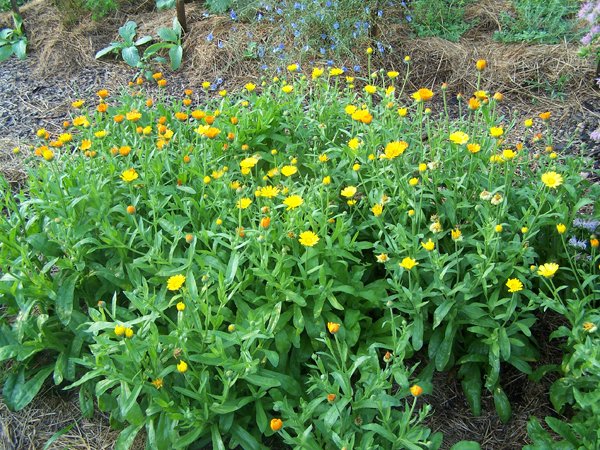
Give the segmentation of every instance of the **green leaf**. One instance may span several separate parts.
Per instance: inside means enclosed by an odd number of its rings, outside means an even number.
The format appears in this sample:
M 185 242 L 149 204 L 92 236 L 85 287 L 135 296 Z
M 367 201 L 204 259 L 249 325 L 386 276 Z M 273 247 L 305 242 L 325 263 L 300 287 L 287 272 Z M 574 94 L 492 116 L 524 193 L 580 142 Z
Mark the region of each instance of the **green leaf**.
M 493 396 L 495 408 L 498 415 L 500 419 L 503 423 L 508 423 L 510 420 L 512 415 L 512 411 L 510 403 L 505 393 L 502 388 L 499 386 L 493 390 Z
M 173 70 L 177 70 L 181 65 L 183 53 L 183 50 L 181 45 L 177 45 L 179 46 L 173 47 L 169 50 L 169 56 L 171 63 L 171 67 Z
M 137 67 L 140 62 L 140 58 L 138 49 L 134 46 L 130 46 L 122 49 L 121 54 L 123 59 L 126 63 L 132 67 Z
M 95 56 L 95 59 L 98 59 L 102 57 L 119 49 L 121 47 L 117 44 L 113 43 L 107 47 L 98 51 Z
M 225 450 L 225 446 L 222 439 L 218 426 L 215 424 L 216 425 L 212 425 L 211 429 L 212 443 L 212 448 L 215 450 Z
M 231 430 L 233 438 L 237 441 L 244 450 L 257 450 L 261 449 L 261 446 L 257 440 L 247 431 L 238 425 L 233 425 Z
M 134 44 L 136 47 L 139 46 L 144 45 L 153 40 L 152 36 L 150 36 L 146 35 L 136 40 Z
M 52 444 L 59 438 L 70 431 L 76 424 L 75 422 L 74 422 L 58 431 L 51 436 L 45 444 L 42 450 L 48 450 L 52 448 Z
M 157 9 L 161 10 L 164 9 L 170 9 L 174 7 L 177 1 L 173 0 L 156 0 L 156 5 Z
M 481 450 L 481 447 L 479 443 L 474 441 L 467 441 L 463 440 L 453 445 L 450 449 L 451 450 Z
M 142 423 L 138 425 L 131 425 L 126 428 L 120 433 L 115 445 L 114 450 L 129 450 L 135 439 L 139 431 L 140 431 L 144 424 Z
M 73 310 L 74 289 L 78 278 L 78 273 L 75 273 L 65 279 L 59 287 L 56 296 L 56 313 L 60 320 L 64 325 L 68 325 L 70 323 Z
M 20 39 L 20 40 L 12 45 L 12 50 L 17 58 L 21 60 L 25 59 L 26 58 L 26 54 L 27 40 L 25 39 Z
M 18 372 L 14 372 L 8 376 L 5 382 L 3 390 L 3 398 L 8 407 L 14 411 L 18 411 L 22 409 L 30 403 L 41 388 L 45 380 L 53 370 L 53 366 L 46 366 L 40 370 L 29 380 L 25 382 L 25 369 L 23 366 Z
M 568 424 L 554 417 L 549 416 L 544 418 L 546 422 L 550 428 L 570 443 L 574 445 L 574 448 L 579 448 L 581 443 L 571 428 Z
M 164 41 L 175 43 L 178 41 L 178 36 L 176 32 L 172 29 L 162 27 L 164 28 L 159 28 L 157 32 L 160 38 Z
M 122 37 L 126 44 L 131 45 L 133 44 L 133 39 L 136 33 L 137 25 L 134 21 L 127 21 L 123 26 L 119 28 L 118 33 Z
M 434 313 L 433 329 L 437 328 L 441 323 L 446 316 L 451 310 L 455 303 L 454 301 L 445 301 L 437 307 Z

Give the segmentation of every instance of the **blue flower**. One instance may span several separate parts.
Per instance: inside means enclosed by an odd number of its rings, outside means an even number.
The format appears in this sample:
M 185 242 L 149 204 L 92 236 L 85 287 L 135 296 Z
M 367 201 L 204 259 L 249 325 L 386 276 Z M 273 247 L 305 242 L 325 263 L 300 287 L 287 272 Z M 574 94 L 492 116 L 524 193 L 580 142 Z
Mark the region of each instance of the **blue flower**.
M 259 12 L 257 15 L 256 19 L 257 21 L 261 21 L 263 18 L 263 14 Z
M 383 12 L 382 10 L 378 10 L 377 15 L 379 16 L 377 17 L 381 17 L 383 16 Z
M 353 68 L 354 72 L 358 72 L 357 73 L 361 71 L 361 66 L 359 65 L 355 65 Z
M 406 18 L 407 22 L 412 22 L 412 17 L 409 15 L 408 15 L 404 18 Z
M 222 41 L 220 40 L 218 40 L 218 48 L 220 49 L 224 47 L 224 45 Z
M 377 42 L 376 47 L 377 45 L 377 49 L 380 53 L 384 53 L 385 50 L 383 45 L 379 42 Z
M 237 20 L 237 15 L 234 10 L 230 10 L 230 16 L 231 20 Z
M 337 30 L 341 27 L 340 26 L 338 22 L 336 22 L 333 24 L 333 28 L 336 30 Z
M 211 32 L 207 35 L 206 39 L 208 42 L 212 42 L 214 38 L 213 33 Z
M 259 45 L 257 55 L 258 53 L 259 58 L 263 58 L 265 54 L 265 50 L 264 46 L 260 46 Z
M 326 53 L 326 49 L 322 47 L 321 46 L 320 50 L 319 50 L 322 55 L 325 55 Z

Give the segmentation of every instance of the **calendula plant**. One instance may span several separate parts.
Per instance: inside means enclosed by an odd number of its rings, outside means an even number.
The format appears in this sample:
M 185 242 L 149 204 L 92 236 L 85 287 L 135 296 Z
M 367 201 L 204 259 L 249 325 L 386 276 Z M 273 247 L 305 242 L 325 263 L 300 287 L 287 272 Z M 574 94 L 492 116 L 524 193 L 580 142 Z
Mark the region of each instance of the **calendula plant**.
M 576 287 L 586 299 L 597 291 L 598 242 L 588 229 L 577 228 L 576 237 L 590 243 L 584 257 L 567 239 L 582 207 L 596 220 L 597 188 L 579 174 L 590 170 L 588 160 L 555 151 L 548 111 L 521 123 L 498 113 L 503 94 L 484 91 L 486 61 L 478 60 L 479 84 L 471 99 L 460 97 L 458 118 L 447 114 L 448 87 L 405 92 L 411 64 L 408 58 L 402 72 L 377 70 L 365 80 L 340 68 L 315 67 L 305 75 L 293 63 L 282 76 L 250 83 L 234 95 L 223 89 L 210 96 L 208 81 L 198 93 L 186 89 L 183 98 L 148 97 L 141 76 L 120 96 L 101 89 L 97 101 L 78 99 L 62 133 L 37 132 L 26 196 L 4 197 L 6 213 L 0 220 L 0 301 L 5 306 L 0 335 L 2 361 L 12 361 L 6 392 L 20 406 L 50 373 L 57 385 L 79 387 L 82 408 L 89 414 L 95 396 L 100 408 L 110 412 L 113 425 L 123 428 L 117 448 L 127 448 L 143 428 L 152 449 L 194 446 L 265 448 L 280 444 L 294 448 L 319 447 L 438 448 L 441 439 L 421 424 L 429 409 L 413 399 L 430 391 L 433 372 L 457 368 L 474 414 L 479 414 L 482 389 L 490 390 L 501 419 L 510 420 L 510 403 L 504 390 L 503 365 L 531 374 L 539 349 L 531 330 L 541 309 L 566 302 L 565 294 Z M 596 325 L 597 303 L 580 300 L 588 322 Z M 424 362 L 417 376 L 405 361 L 415 355 Z M 159 72 L 150 80 L 161 88 L 169 83 Z M 443 99 L 435 110 L 430 100 L 437 95 Z

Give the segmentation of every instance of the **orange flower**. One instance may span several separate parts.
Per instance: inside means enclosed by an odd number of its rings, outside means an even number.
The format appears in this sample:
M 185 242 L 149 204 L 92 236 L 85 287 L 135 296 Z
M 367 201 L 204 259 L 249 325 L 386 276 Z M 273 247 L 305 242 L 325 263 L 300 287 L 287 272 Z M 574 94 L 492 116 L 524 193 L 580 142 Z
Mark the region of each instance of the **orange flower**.
M 239 120 L 237 117 L 231 117 L 230 120 L 231 124 L 236 125 L 238 124 Z
M 413 396 L 416 397 L 420 396 L 423 392 L 423 390 L 420 386 L 416 385 L 414 385 L 410 387 L 410 391 Z
M 544 112 L 539 114 L 539 118 L 545 121 L 549 120 L 551 113 L 549 112 Z
M 424 88 L 422 88 L 412 94 L 412 98 L 419 102 L 420 101 L 428 101 L 433 97 L 434 93 L 430 89 Z
M 338 332 L 340 328 L 340 324 L 338 323 L 332 322 L 328 322 L 327 325 L 328 330 L 331 334 L 335 334 Z
M 476 64 L 476 68 L 478 71 L 482 71 L 486 69 L 487 65 L 487 61 L 483 59 L 479 59 L 481 60 L 477 60 Z
M 327 399 L 330 403 L 331 402 L 335 401 L 336 397 L 336 394 L 331 393 L 327 395 Z
M 215 116 L 211 115 L 206 115 L 204 118 L 205 123 L 209 125 L 211 125 L 213 124 L 215 120 Z
M 160 87 L 165 87 L 167 84 L 167 80 L 165 79 L 161 79 L 157 81 L 157 85 Z
M 260 226 L 265 229 L 269 227 L 270 225 L 271 220 L 270 217 L 266 216 L 262 218 L 260 222 Z
M 97 111 L 100 113 L 105 113 L 107 111 L 108 105 L 105 103 L 100 103 L 97 107 Z
M 281 419 L 277 418 L 273 418 L 270 422 L 270 428 L 275 432 L 279 431 L 283 426 L 283 422 Z
M 135 214 L 136 210 L 135 206 L 131 205 L 127 206 L 127 213 L 131 215 Z

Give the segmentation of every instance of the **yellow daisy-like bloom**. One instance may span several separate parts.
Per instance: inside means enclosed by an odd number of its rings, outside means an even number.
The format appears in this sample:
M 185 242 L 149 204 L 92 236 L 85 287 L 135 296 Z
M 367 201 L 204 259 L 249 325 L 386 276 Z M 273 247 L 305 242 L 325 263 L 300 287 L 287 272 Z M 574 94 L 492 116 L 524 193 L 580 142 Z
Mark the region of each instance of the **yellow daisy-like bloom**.
M 176 275 L 172 276 L 167 280 L 167 289 L 171 291 L 176 291 L 180 289 L 186 280 L 185 276 L 181 274 Z
M 395 71 L 391 71 L 387 72 L 388 77 L 391 79 L 397 78 L 399 76 L 399 72 Z
M 523 284 L 519 279 L 515 278 L 512 278 L 507 280 L 506 285 L 507 288 L 509 293 L 515 293 L 520 291 L 523 290 Z
M 427 242 L 423 242 L 423 241 L 420 243 L 422 247 L 423 248 L 427 251 L 429 252 L 434 250 L 435 246 L 435 244 L 430 238 Z
M 451 230 L 451 236 L 452 240 L 457 241 L 462 240 L 462 232 L 458 229 L 455 229 Z
M 469 138 L 468 134 L 465 133 L 461 131 L 455 131 L 449 135 L 449 140 L 454 143 L 460 145 L 466 144 L 468 142 Z
M 387 159 L 393 159 L 397 157 L 402 155 L 408 147 L 408 143 L 404 141 L 393 141 L 388 143 L 385 148 L 383 157 Z
M 471 143 L 467 144 L 467 149 L 470 153 L 474 154 L 478 153 L 481 149 L 481 147 L 479 144 L 475 143 Z
M 287 206 L 287 210 L 291 210 L 296 208 L 303 204 L 304 202 L 301 196 L 297 195 L 291 195 L 286 198 L 283 202 L 283 204 Z
M 249 92 L 251 92 L 255 90 L 256 89 L 256 85 L 252 83 L 248 83 L 245 85 L 245 89 Z
M 418 166 L 419 173 L 420 172 L 425 172 L 427 169 L 427 164 L 423 163 L 420 163 Z
M 379 217 L 382 214 L 383 210 L 383 206 L 380 204 L 375 204 L 371 209 L 372 212 L 375 217 Z
M 548 121 L 551 115 L 551 113 L 549 112 L 544 112 L 539 114 L 540 119 L 542 119 L 544 121 Z
M 45 148 L 42 152 L 42 157 L 47 161 L 52 161 L 54 158 L 54 152 L 51 150 L 47 148 Z
M 542 173 L 541 180 L 547 187 L 554 189 L 561 185 L 563 183 L 563 179 L 561 175 L 553 171 L 549 172 L 547 172 L 543 174 Z
M 284 176 L 288 177 L 292 175 L 297 173 L 298 171 L 297 166 L 287 165 L 282 167 L 281 172 Z
M 88 127 L 90 124 L 88 119 L 84 116 L 78 116 L 73 119 L 73 125 L 75 126 L 79 126 Z
M 332 334 L 334 334 L 338 332 L 340 328 L 340 324 L 338 323 L 332 322 L 328 322 L 327 325 L 328 331 Z
M 361 141 L 357 138 L 353 138 L 348 141 L 348 147 L 352 149 L 352 150 L 356 150 L 360 147 L 361 143 Z
M 380 253 L 382 254 L 376 255 L 376 258 L 378 263 L 384 263 L 388 261 L 389 259 L 389 258 L 388 254 L 384 253 Z
M 343 74 L 344 72 L 344 70 L 340 68 L 331 68 L 329 72 L 330 76 L 338 76 Z
M 252 200 L 249 198 L 242 198 L 236 203 L 236 207 L 240 209 L 245 209 L 249 207 L 252 203 Z
M 91 148 L 92 144 L 91 140 L 84 139 L 81 143 L 80 148 L 83 151 L 87 150 Z
M 430 100 L 433 96 L 434 94 L 432 90 L 426 88 L 422 88 L 412 94 L 412 98 L 416 100 L 418 102 L 422 101 L 424 102 Z
M 94 135 L 98 138 L 103 138 L 107 135 L 107 131 L 105 130 L 101 130 L 94 133 Z
M 555 263 L 545 263 L 547 264 L 540 265 L 538 269 L 538 274 L 544 277 L 549 278 L 553 277 L 559 268 L 559 265 Z
M 329 159 L 327 155 L 328 154 L 322 153 L 324 154 L 320 154 L 318 158 L 321 163 L 324 163 L 328 161 Z
M 377 87 L 372 85 L 366 85 L 364 88 L 365 92 L 366 92 L 371 95 L 376 93 L 377 91 Z
M 347 198 L 351 198 L 356 194 L 357 190 L 357 188 L 353 186 L 348 186 L 343 189 L 342 188 L 341 194 L 342 196 Z
M 478 71 L 482 71 L 486 69 L 487 67 L 487 61 L 483 59 L 481 59 L 476 61 L 476 68 Z
M 358 171 L 360 169 L 361 165 L 357 163 L 355 163 L 352 167 L 353 171 Z
M 405 117 L 408 113 L 408 109 L 406 108 L 399 108 L 397 112 L 400 117 Z
M 503 226 L 500 224 L 499 224 L 495 226 L 495 230 L 497 233 L 501 233 L 503 230 Z
M 176 305 L 177 312 L 178 311 L 183 312 L 185 310 L 186 306 L 184 302 L 178 302 Z
M 373 117 L 368 110 L 369 109 L 362 109 L 360 110 L 356 110 L 352 115 L 352 119 L 360 122 L 366 124 L 370 124 L 372 121 Z
M 331 177 L 329 176 L 325 176 L 322 181 L 322 184 L 325 185 L 329 185 L 331 182 Z
M 563 234 L 565 233 L 567 228 L 565 224 L 560 223 L 556 225 L 556 228 L 559 234 Z
M 410 270 L 419 264 L 415 259 L 409 257 L 405 257 L 399 264 L 400 267 L 402 267 L 407 270 Z
M 291 72 L 295 72 L 298 71 L 299 66 L 297 65 L 299 64 L 291 64 L 287 66 L 287 70 Z
M 414 177 L 410 179 L 409 178 L 408 184 L 413 187 L 419 184 L 419 179 L 415 177 Z
M 322 76 L 324 72 L 324 69 L 320 68 L 315 68 L 312 70 L 311 77 L 314 80 Z
M 286 85 L 282 86 L 281 90 L 285 93 L 290 93 L 294 90 L 293 86 L 288 84 L 289 85 Z
M 511 149 L 504 149 L 502 153 L 502 158 L 507 161 L 511 160 L 515 158 L 517 154 Z
M 183 373 L 184 373 L 187 371 L 188 367 L 187 363 L 184 361 L 182 360 L 176 365 L 178 372 Z
M 67 143 L 72 141 L 72 135 L 69 133 L 63 133 L 59 135 L 58 140 L 59 142 L 63 143 Z
M 310 231 L 306 231 L 301 233 L 300 232 L 299 239 L 300 244 L 306 247 L 312 247 L 318 243 L 320 239 L 314 232 Z
M 261 197 L 269 198 L 270 199 L 277 196 L 278 195 L 280 191 L 278 188 L 271 186 L 265 186 L 258 189 L 259 195 Z
M 354 113 L 357 111 L 357 107 L 353 105 L 347 105 L 344 109 L 345 113 L 349 115 L 355 114 Z
M 532 119 L 528 118 L 530 119 L 525 119 L 523 124 L 525 128 L 529 128 L 533 126 L 533 119 Z
M 137 122 L 140 118 L 141 120 L 142 114 L 137 110 L 133 110 L 126 113 L 126 120 L 133 122 Z
M 125 335 L 126 331 L 126 327 L 122 325 L 119 324 L 115 326 L 114 331 L 115 335 L 120 336 L 121 336 Z
M 240 163 L 240 167 L 243 168 L 251 169 L 252 168 L 258 163 L 258 159 L 254 157 L 244 158 Z
M 77 109 L 82 107 L 84 105 L 85 101 L 80 99 L 79 100 L 73 101 L 71 104 L 72 107 Z
M 121 179 L 126 182 L 131 182 L 135 180 L 139 177 L 138 173 L 136 172 L 134 168 L 132 168 L 125 170 L 121 175 Z
M 126 328 L 125 331 L 125 337 L 129 339 L 133 337 L 134 336 L 134 332 L 132 328 Z
M 504 133 L 504 131 L 502 127 L 491 127 L 489 130 L 491 136 L 495 138 L 497 138 L 501 137 Z

